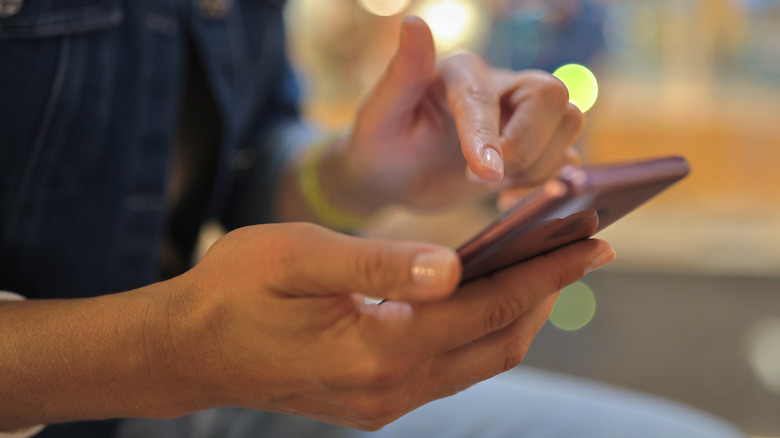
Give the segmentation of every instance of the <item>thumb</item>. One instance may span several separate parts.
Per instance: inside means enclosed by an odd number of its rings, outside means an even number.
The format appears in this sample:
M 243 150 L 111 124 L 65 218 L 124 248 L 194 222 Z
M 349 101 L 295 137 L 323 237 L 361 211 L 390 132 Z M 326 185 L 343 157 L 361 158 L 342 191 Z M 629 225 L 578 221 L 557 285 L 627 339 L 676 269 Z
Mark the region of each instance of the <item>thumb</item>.
M 385 116 L 402 115 L 415 106 L 424 92 L 435 72 L 435 66 L 436 56 L 433 38 L 430 28 L 421 18 L 414 16 L 406 16 L 403 21 L 401 26 L 398 49 L 389 64 L 383 76 L 376 85 L 370 102 Z
M 400 301 L 425 301 L 443 298 L 451 294 L 458 286 L 461 276 L 460 259 L 452 249 L 428 243 L 389 241 L 348 236 L 321 227 L 299 228 L 305 235 L 294 239 L 298 243 L 287 247 L 288 254 L 281 259 L 288 261 L 276 269 L 274 289 L 283 293 L 299 296 L 357 293 L 376 298 L 384 298 Z

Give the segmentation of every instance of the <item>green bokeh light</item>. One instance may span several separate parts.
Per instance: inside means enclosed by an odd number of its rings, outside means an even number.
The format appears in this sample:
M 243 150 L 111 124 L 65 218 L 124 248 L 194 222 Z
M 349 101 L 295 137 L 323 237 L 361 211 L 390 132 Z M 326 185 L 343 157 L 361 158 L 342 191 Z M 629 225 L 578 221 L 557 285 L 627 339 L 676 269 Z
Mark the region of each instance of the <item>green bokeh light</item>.
M 556 327 L 565 331 L 574 331 L 582 328 L 590 322 L 595 314 L 596 306 L 595 296 L 589 286 L 581 282 L 577 282 L 563 289 L 548 320 Z
M 569 101 L 580 109 L 584 113 L 590 109 L 598 98 L 598 83 L 594 74 L 588 68 L 578 64 L 568 64 L 557 69 L 553 74 L 563 82 L 569 91 L 570 96 Z

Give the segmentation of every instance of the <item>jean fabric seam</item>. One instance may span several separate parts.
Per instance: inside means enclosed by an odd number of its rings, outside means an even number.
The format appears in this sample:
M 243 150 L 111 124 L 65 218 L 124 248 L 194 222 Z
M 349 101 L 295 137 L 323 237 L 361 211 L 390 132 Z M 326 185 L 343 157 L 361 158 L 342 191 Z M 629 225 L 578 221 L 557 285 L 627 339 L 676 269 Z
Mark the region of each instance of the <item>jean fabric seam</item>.
M 45 12 L 8 20 L 4 26 L 13 27 L 28 26 L 42 24 L 49 24 L 60 21 L 80 21 L 83 17 L 100 16 L 106 15 L 106 12 L 111 12 L 114 8 L 107 6 L 84 6 L 86 7 L 64 9 L 52 12 Z
M 20 176 L 18 188 L 15 192 L 15 196 L 10 204 L 9 218 L 3 234 L 5 240 L 9 241 L 16 229 L 21 215 L 21 210 L 28 193 L 31 189 L 34 176 L 42 161 L 46 140 L 53 128 L 56 110 L 65 88 L 65 81 L 69 67 L 71 44 L 70 38 L 64 38 L 60 44 L 60 58 L 57 64 L 56 71 L 50 94 L 47 100 L 40 126 L 37 131 L 32 145 L 31 152 L 24 166 L 24 170 Z
M 107 28 L 119 24 L 124 18 L 124 12 L 118 7 L 103 6 L 101 7 L 89 7 L 39 14 L 30 17 L 20 18 L 4 22 L 0 21 L 0 39 L 39 38 L 71 34 Z

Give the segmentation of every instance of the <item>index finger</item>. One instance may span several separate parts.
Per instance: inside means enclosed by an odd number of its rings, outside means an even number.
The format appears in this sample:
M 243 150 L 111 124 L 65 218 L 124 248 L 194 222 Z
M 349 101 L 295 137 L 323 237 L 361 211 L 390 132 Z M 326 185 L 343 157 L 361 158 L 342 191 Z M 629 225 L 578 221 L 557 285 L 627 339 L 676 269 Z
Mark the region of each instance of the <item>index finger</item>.
M 500 98 L 493 86 L 488 67 L 482 59 L 475 54 L 463 53 L 444 60 L 440 65 L 440 71 L 445 87 L 447 100 L 453 115 L 462 150 L 471 171 L 483 180 L 492 182 L 502 180 L 504 173 L 503 155 L 499 140 L 500 118 Z

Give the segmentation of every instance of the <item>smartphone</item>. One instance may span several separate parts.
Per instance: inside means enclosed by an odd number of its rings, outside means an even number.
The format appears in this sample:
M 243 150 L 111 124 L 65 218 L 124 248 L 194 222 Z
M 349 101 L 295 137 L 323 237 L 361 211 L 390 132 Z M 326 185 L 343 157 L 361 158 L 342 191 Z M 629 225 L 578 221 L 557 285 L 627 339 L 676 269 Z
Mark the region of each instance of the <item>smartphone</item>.
M 687 161 L 680 155 L 642 161 L 595 166 L 582 168 L 565 167 L 558 178 L 547 182 L 534 190 L 517 204 L 503 213 L 492 223 L 457 249 L 463 268 L 463 282 L 482 276 L 573 242 L 590 237 L 687 176 L 690 170 Z

